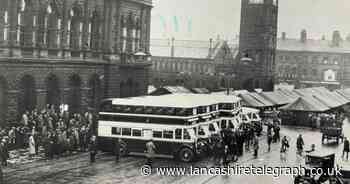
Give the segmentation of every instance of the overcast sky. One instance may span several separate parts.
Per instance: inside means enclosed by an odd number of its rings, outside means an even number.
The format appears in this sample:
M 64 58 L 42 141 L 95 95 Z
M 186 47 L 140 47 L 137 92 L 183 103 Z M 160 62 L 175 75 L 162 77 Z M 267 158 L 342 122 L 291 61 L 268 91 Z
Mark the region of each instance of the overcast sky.
M 241 0 L 154 0 L 154 7 L 152 11 L 152 23 L 151 38 L 166 38 L 175 37 L 176 39 L 193 40 L 206 40 L 210 38 L 216 38 L 218 34 L 223 39 L 233 38 L 239 33 L 240 15 L 240 6 Z M 288 37 L 299 37 L 300 31 L 305 28 L 308 32 L 308 36 L 319 40 L 324 34 L 328 40 L 334 30 L 339 30 L 344 39 L 350 31 L 350 0 L 279 0 L 279 32 L 286 32 Z

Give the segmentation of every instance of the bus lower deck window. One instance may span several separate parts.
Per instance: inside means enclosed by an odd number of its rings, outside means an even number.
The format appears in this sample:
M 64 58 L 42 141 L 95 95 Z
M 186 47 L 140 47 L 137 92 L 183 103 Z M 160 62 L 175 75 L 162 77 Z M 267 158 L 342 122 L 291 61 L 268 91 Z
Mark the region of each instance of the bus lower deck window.
M 160 131 L 153 131 L 153 137 L 156 138 L 162 138 L 162 132 Z
M 141 130 L 135 129 L 133 129 L 132 132 L 132 136 L 134 136 L 141 137 L 142 135 Z
M 125 136 L 131 136 L 131 128 L 122 128 L 122 135 Z
M 121 133 L 121 129 L 116 127 L 112 127 L 112 133 L 111 131 L 112 135 L 120 135 Z
M 184 139 L 191 139 L 190 136 L 189 132 L 187 131 L 189 130 L 184 129 Z
M 175 139 L 182 139 L 182 129 L 176 129 L 175 132 Z
M 163 138 L 169 139 L 173 139 L 173 133 L 175 132 L 171 131 L 163 131 Z

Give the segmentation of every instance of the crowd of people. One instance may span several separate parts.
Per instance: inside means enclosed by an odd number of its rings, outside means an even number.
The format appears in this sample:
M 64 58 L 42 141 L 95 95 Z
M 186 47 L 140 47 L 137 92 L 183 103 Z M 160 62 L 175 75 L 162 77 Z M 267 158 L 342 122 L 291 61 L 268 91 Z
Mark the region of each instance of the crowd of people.
M 27 111 L 23 114 L 19 123 L 11 123 L 11 125 L 17 125 L 1 129 L 0 134 L 1 141 L 0 146 L 0 156 L 2 165 L 7 165 L 7 159 L 9 159 L 9 150 L 25 148 L 29 148 L 29 158 L 39 154 L 40 148 L 43 148 L 45 157 L 49 159 L 72 153 L 74 151 L 79 151 L 83 152 L 88 151 L 88 148 L 91 136 L 95 133 L 96 128 L 95 117 L 92 112 L 78 113 L 69 112 L 67 105 L 60 105 L 58 108 L 53 105 L 46 105 L 46 107 L 40 111 L 34 109 L 31 111 Z
M 212 137 L 210 144 L 209 142 L 210 149 L 215 163 L 220 164 L 226 165 L 230 162 L 234 162 L 238 160 L 238 158 L 244 154 L 244 148 L 248 151 L 252 149 L 255 158 L 259 157 L 258 156 L 259 144 L 259 130 L 257 130 L 255 126 L 241 126 L 240 128 L 235 130 L 232 128 L 228 128 L 222 129 L 220 135 Z M 280 128 L 277 122 L 268 124 L 267 139 L 268 149 L 270 150 L 271 143 L 278 142 L 280 139 Z

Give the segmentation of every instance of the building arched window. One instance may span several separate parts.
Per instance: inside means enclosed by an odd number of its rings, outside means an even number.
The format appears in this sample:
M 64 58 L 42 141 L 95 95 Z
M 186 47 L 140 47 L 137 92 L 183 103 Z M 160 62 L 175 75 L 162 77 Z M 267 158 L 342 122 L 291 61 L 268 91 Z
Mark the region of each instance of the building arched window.
M 100 48 L 100 42 L 102 31 L 101 22 L 99 14 L 96 10 L 92 13 L 91 22 L 88 29 L 90 34 L 88 41 L 89 44 L 91 49 L 95 51 L 98 51 Z
M 123 14 L 121 17 L 121 25 L 120 23 L 121 27 L 120 25 L 121 29 L 121 34 L 120 34 L 121 36 L 120 41 L 121 39 L 121 44 L 120 49 L 121 47 L 121 52 L 124 53 L 127 51 L 127 35 L 128 37 L 127 31 L 128 33 L 127 28 L 127 21 L 125 16 Z
M 70 48 L 74 50 L 78 50 L 82 48 L 82 37 L 83 29 L 82 14 L 82 10 L 80 7 L 76 6 L 74 6 L 71 11 L 70 14 L 71 12 L 70 33 Z
M 47 32 L 47 44 L 48 48 L 57 48 L 60 46 L 61 42 L 61 36 L 60 32 L 62 27 L 62 20 L 57 9 L 57 7 L 55 7 L 53 3 L 49 3 L 51 4 L 48 4 L 46 12 L 47 14 L 48 25 Z
M 22 2 L 24 3 L 23 8 L 22 6 L 23 12 L 23 21 L 21 24 L 21 34 L 20 44 L 21 46 L 30 47 L 35 46 L 36 42 L 36 31 L 38 23 L 37 15 L 34 10 L 34 6 L 32 1 L 26 0 Z M 8 24 L 9 18 L 8 13 L 9 12 L 5 11 L 4 18 L 5 25 L 4 29 L 6 29 L 7 30 L 6 37 L 8 37 Z M 5 34 L 4 36 L 4 40 L 8 40 L 6 39 L 5 38 Z

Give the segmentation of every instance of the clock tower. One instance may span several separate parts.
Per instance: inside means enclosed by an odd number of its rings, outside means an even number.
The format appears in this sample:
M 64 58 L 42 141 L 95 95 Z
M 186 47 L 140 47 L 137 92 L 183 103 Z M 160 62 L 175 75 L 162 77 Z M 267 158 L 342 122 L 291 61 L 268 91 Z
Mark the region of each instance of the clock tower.
M 237 60 L 237 75 L 240 84 L 240 88 L 249 90 L 251 91 L 257 88 L 260 88 L 266 91 L 273 91 L 274 79 L 275 55 L 277 38 L 278 0 L 241 0 L 241 20 L 240 27 L 239 48 L 239 52 Z

